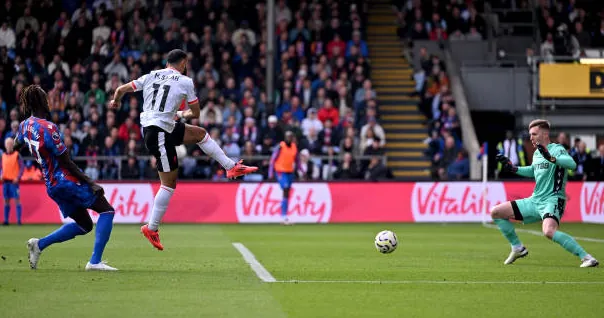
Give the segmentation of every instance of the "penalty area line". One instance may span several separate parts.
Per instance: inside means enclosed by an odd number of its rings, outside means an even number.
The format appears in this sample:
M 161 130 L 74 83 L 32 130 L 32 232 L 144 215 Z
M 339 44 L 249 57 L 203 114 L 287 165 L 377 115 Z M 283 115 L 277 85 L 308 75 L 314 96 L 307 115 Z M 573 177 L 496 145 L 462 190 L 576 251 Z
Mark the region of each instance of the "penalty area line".
M 273 283 L 277 281 L 255 257 L 253 253 L 246 247 L 241 243 L 231 243 L 239 252 L 247 263 L 249 264 L 251 268 L 256 274 L 259 279 L 264 282 Z
M 600 243 L 604 243 L 604 239 L 593 238 L 587 237 L 579 237 L 573 236 L 576 240 L 583 241 Z M 518 232 L 531 234 L 537 236 L 543 236 L 543 233 L 535 230 L 521 229 L 516 228 L 515 230 Z M 499 228 L 495 225 L 491 224 L 483 224 L 483 226 L 489 228 L 493 229 L 497 229 Z
M 486 284 L 490 285 L 501 284 L 513 284 L 536 285 L 604 285 L 604 281 L 578 281 L 580 282 L 572 281 L 441 281 L 419 280 L 415 281 L 411 280 L 405 281 L 390 281 L 356 280 L 285 280 L 283 281 L 275 281 L 275 283 L 308 284 L 384 284 L 405 284 L 409 285 L 414 284 L 466 284 L 471 285 Z

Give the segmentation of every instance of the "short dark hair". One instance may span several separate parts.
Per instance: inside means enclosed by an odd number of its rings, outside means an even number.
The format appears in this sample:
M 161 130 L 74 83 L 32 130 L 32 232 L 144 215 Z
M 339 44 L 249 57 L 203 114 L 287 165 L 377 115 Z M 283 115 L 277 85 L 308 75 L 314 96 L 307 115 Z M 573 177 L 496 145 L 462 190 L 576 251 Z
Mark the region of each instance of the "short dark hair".
M 175 49 L 171 51 L 170 51 L 167 56 L 167 62 L 170 64 L 176 64 L 187 58 L 187 53 L 180 49 Z
M 550 129 L 550 125 L 549 121 L 542 119 L 538 119 L 531 121 L 529 125 L 529 129 L 530 129 L 534 127 L 538 127 L 541 129 L 551 130 Z

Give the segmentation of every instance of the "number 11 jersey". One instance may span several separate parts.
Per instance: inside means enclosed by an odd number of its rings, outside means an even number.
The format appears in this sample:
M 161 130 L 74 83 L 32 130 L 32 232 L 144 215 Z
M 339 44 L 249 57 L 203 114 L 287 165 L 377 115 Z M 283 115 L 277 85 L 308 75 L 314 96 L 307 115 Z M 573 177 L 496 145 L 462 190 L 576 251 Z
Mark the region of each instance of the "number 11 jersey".
M 140 120 L 143 127 L 156 126 L 164 130 L 171 134 L 175 125 L 174 117 L 184 99 L 188 104 L 192 104 L 198 101 L 192 79 L 171 68 L 167 68 L 159 70 L 153 71 L 131 82 L 135 92 L 143 90 L 143 111 L 140 116 Z

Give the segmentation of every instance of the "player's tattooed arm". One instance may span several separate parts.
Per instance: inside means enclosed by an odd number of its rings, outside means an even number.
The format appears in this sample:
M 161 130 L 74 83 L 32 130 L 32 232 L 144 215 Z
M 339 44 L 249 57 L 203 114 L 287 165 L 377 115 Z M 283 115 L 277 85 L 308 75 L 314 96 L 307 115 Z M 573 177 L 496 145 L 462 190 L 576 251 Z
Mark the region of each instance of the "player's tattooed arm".
M 110 102 L 109 107 L 111 109 L 118 109 L 120 106 L 122 97 L 127 93 L 134 92 L 135 90 L 133 85 L 131 81 L 118 87 L 115 92 L 113 98 Z
M 186 119 L 199 118 L 201 109 L 201 105 L 205 105 L 206 101 L 207 102 L 208 98 L 205 98 L 201 100 L 190 104 L 189 105 L 189 109 L 182 111 L 178 111 L 177 113 L 177 117 Z
M 89 185 L 90 185 L 94 192 L 96 193 L 100 192 L 102 195 L 103 191 L 103 188 L 97 184 L 90 178 L 79 169 L 79 168 L 71 159 L 68 151 L 64 151 L 59 157 L 59 161 L 61 166 L 69 171 L 69 173 L 76 177 L 80 181 Z

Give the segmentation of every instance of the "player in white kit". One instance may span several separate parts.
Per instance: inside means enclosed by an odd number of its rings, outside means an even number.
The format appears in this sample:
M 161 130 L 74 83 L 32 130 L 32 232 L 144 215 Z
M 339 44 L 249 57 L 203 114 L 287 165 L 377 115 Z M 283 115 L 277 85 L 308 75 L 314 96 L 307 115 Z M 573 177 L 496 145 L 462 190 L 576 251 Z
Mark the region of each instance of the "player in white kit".
M 123 95 L 128 92 L 143 91 L 144 104 L 140 119 L 143 130 L 145 145 L 152 155 L 156 157 L 161 186 L 156 195 L 149 223 L 141 227 L 141 231 L 154 247 L 163 251 L 163 246 L 160 241 L 158 231 L 159 224 L 164 215 L 175 188 L 178 174 L 178 160 L 175 147 L 182 144 L 188 145 L 197 144 L 209 156 L 218 161 L 227 172 L 227 178 L 234 178 L 257 171 L 258 167 L 251 167 L 243 165 L 241 160 L 237 163 L 230 159 L 215 142 L 204 128 L 190 125 L 174 120 L 175 117 L 187 119 L 198 118 L 200 114 L 200 104 L 196 94 L 192 79 L 186 76 L 187 55 L 184 51 L 177 49 L 169 52 L 167 56 L 167 68 L 154 71 L 119 87 L 110 103 L 110 108 L 119 108 Z M 182 111 L 178 110 L 184 99 L 188 103 L 189 109 Z

